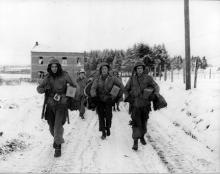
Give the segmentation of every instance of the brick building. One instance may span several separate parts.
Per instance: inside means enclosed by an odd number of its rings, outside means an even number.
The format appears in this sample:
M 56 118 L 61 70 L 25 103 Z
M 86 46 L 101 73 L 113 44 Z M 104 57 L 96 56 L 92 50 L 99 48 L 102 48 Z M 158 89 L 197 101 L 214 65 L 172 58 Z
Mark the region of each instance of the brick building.
M 31 80 L 35 80 L 41 77 L 45 74 L 47 73 L 47 68 L 49 60 L 53 57 L 59 60 L 59 61 L 62 65 L 62 68 L 69 73 L 72 78 L 76 77 L 77 73 L 80 69 L 84 68 L 84 53 L 82 52 L 73 52 L 58 48 L 46 46 L 38 43 L 37 41 L 35 45 L 31 51 Z

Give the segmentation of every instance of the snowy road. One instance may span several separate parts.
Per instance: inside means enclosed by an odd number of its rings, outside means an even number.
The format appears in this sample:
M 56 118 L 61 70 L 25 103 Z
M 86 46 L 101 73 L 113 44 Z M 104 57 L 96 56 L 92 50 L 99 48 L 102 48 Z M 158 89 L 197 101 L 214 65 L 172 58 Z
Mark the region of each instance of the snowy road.
M 70 112 L 70 124 L 65 124 L 65 142 L 62 148 L 62 157 L 54 159 L 53 155 L 54 151 L 52 147 L 52 139 L 49 134 L 48 127 L 45 121 L 42 121 L 37 124 L 33 123 L 39 136 L 32 141 L 28 147 L 24 150 L 12 153 L 5 158 L 0 160 L 0 172 L 14 172 L 53 173 L 58 172 L 71 173 L 76 172 L 89 173 L 104 173 L 108 172 L 113 173 L 152 173 L 201 172 L 220 171 L 217 156 L 203 145 L 196 141 L 177 126 L 176 126 L 166 118 L 162 111 L 151 113 L 148 125 L 148 134 L 146 135 L 147 145 L 144 146 L 139 143 L 139 150 L 136 152 L 132 151 L 131 129 L 128 125 L 130 118 L 127 112 L 127 105 L 121 102 L 121 112 L 113 112 L 113 121 L 112 125 L 111 136 L 104 140 L 100 140 L 100 132 L 98 132 L 98 122 L 96 113 L 91 111 L 87 111 L 85 120 L 80 119 L 77 112 Z M 37 96 L 33 98 L 26 98 L 26 105 L 32 104 L 32 108 L 36 108 L 31 110 L 27 108 L 20 111 L 26 114 L 24 117 L 26 122 L 28 117 L 30 125 L 30 117 L 34 117 L 33 121 L 38 119 L 41 111 L 41 106 L 42 96 Z

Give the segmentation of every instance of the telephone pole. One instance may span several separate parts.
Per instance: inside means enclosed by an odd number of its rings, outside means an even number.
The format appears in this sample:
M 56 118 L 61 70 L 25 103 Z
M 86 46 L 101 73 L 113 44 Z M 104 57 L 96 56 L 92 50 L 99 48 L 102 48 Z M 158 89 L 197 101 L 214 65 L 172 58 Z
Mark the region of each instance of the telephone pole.
M 185 68 L 186 74 L 186 90 L 192 89 L 191 88 L 191 68 L 190 51 L 190 30 L 189 13 L 189 0 L 184 0 L 184 13 L 185 29 L 185 63 L 186 67 L 185 65 L 186 70 Z

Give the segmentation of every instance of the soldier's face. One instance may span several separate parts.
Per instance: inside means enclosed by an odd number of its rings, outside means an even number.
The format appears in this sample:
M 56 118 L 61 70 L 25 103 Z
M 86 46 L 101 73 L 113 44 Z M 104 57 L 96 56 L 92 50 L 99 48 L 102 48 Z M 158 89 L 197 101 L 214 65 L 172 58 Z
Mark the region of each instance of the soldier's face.
M 108 73 L 108 67 L 107 66 L 103 66 L 101 70 L 102 74 L 105 75 Z
M 137 74 L 142 74 L 143 72 L 143 66 L 138 66 L 137 69 Z
M 58 68 L 57 65 L 58 64 L 52 64 L 51 67 L 51 71 L 54 73 L 56 73 Z

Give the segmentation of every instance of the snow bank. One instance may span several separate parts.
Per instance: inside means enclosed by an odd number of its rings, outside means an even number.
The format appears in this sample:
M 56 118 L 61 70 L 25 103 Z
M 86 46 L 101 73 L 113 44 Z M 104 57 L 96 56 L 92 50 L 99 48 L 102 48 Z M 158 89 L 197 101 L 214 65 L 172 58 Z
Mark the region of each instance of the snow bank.
M 191 80 L 192 86 L 192 90 L 185 90 L 185 84 L 183 83 L 182 74 L 175 73 L 174 78 L 174 82 L 171 82 L 170 78 L 170 74 L 168 74 L 168 80 L 164 82 L 163 77 L 160 81 L 158 77 L 156 80 L 160 87 L 160 93 L 164 96 L 168 103 L 168 107 L 159 111 L 154 111 L 151 116 L 165 117 L 171 121 L 174 126 L 178 127 L 184 131 L 188 135 L 204 144 L 210 150 L 220 154 L 220 100 L 219 102 L 220 94 L 220 77 L 218 72 L 214 71 L 215 76 L 210 79 L 208 77 L 208 70 L 204 71 L 200 71 L 199 74 L 197 84 L 197 88 L 193 88 L 193 75 Z M 128 78 L 123 78 L 123 83 L 126 84 Z
M 42 122 L 40 118 L 41 114 L 40 114 L 42 106 L 43 96 L 38 95 L 36 89 L 36 84 L 26 83 L 21 83 L 21 85 L 11 86 L 4 85 L 0 86 L 0 132 L 2 132 L 2 136 L 0 136 L 0 147 L 6 146 L 8 142 L 18 142 L 18 140 L 25 143 L 24 148 L 31 144 L 35 144 L 32 142 L 35 141 L 44 133 L 47 134 L 47 125 L 43 122 Z
M 196 140 L 199 141 L 212 151 L 216 151 L 219 155 L 220 149 L 219 150 L 220 144 L 220 104 L 219 100 L 220 96 L 220 79 L 200 79 L 197 84 L 197 88 L 193 88 L 190 90 L 185 91 L 185 84 L 178 82 L 162 82 L 158 81 L 161 88 L 161 93 L 166 99 L 168 103 L 168 108 L 167 108 L 157 112 L 161 116 L 169 118 L 173 125 L 181 128 L 185 133 L 189 135 Z

